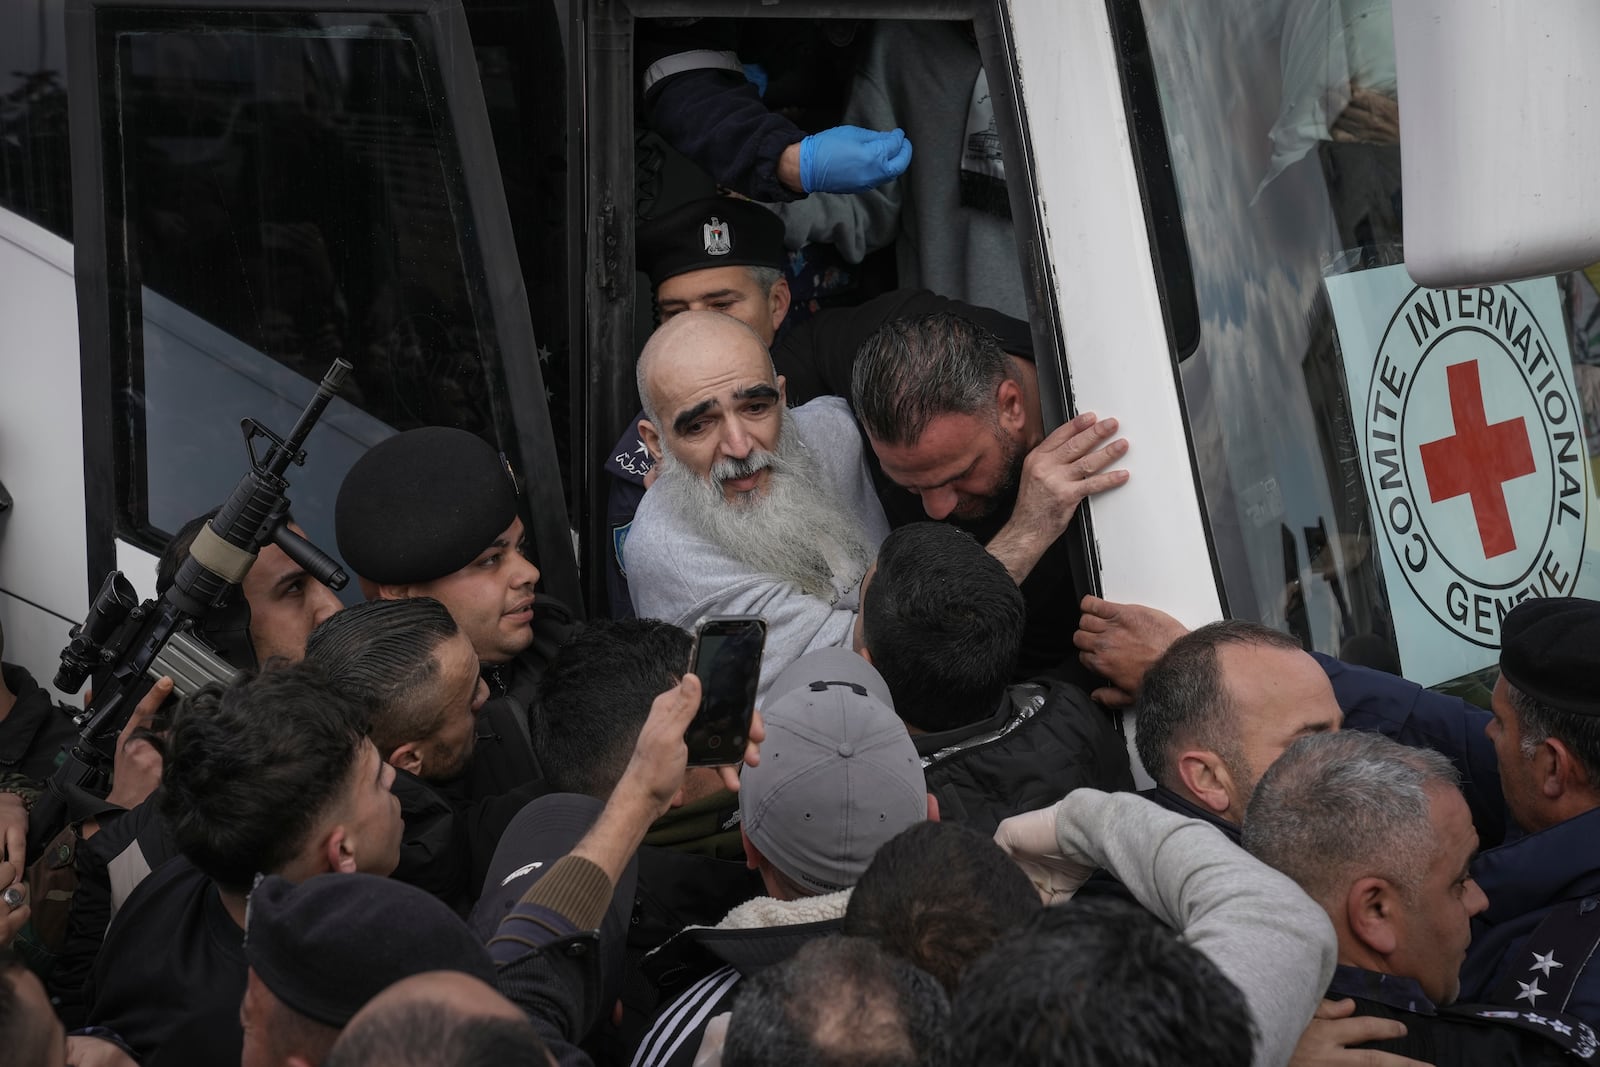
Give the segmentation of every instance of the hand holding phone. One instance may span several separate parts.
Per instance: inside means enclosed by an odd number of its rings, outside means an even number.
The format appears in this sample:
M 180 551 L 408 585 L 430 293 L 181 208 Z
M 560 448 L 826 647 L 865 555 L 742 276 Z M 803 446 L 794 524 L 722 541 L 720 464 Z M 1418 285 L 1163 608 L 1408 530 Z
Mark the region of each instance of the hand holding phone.
M 741 762 L 749 735 L 760 675 L 761 659 L 766 633 L 766 622 L 758 616 L 713 616 L 702 619 L 697 626 L 689 670 L 700 679 L 702 691 L 701 705 L 685 734 L 689 766 L 719 766 Z

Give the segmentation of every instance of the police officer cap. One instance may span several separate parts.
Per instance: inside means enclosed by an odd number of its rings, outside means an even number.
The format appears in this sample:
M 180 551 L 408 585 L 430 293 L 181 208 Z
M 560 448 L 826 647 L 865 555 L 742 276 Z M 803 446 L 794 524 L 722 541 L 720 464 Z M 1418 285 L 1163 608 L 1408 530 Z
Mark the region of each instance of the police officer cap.
M 448 427 L 427 427 L 405 431 L 374 446 L 353 465 L 340 487 L 335 506 L 336 539 L 341 556 L 357 575 L 382 585 L 433 581 L 465 567 L 510 526 L 517 513 L 517 494 L 509 474 L 494 448 L 472 433 Z
M 1600 716 L 1600 623 L 1600 602 L 1579 598 L 1542 598 L 1522 602 L 1508 613 L 1502 625 L 1501 672 L 1510 685 L 1533 699 L 1552 708 L 1581 715 Z
M 771 211 L 751 201 L 722 197 L 696 199 L 640 225 L 637 234 L 636 256 L 639 269 L 648 274 L 652 288 L 677 275 L 696 270 L 738 265 L 784 269 L 787 263 L 783 222 Z
M 361 1007 L 390 985 L 413 975 L 440 970 L 462 972 L 494 984 L 495 968 L 491 957 L 469 928 L 450 908 L 423 890 L 386 878 L 363 874 L 326 873 L 297 885 L 277 876 L 264 877 L 249 896 L 245 950 L 249 964 L 273 995 L 295 1012 L 323 1025 L 342 1028 Z

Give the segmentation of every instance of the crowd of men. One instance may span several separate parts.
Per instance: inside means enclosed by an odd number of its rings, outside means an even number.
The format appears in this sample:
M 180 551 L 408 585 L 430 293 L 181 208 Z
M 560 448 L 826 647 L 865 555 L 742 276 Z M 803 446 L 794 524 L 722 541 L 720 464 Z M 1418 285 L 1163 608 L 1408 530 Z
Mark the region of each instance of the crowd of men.
M 1509 613 L 1491 710 L 1313 652 L 1283 632 L 1236 620 L 1190 631 L 1155 609 L 1079 595 L 1068 530 L 1083 499 L 1124 482 L 1116 420 L 1085 414 L 1047 432 L 1025 324 L 922 291 L 898 291 L 775 336 L 788 300 L 773 217 L 747 201 L 696 201 L 649 224 L 639 243 L 663 318 L 637 364 L 641 419 L 620 445 L 614 506 L 616 582 L 634 616 L 585 622 L 539 590 L 513 477 L 491 444 L 450 427 L 411 429 L 372 447 L 347 474 L 335 505 L 338 548 L 365 596 L 349 608 L 275 547 L 264 548 L 236 595 L 238 679 L 171 702 L 158 684 L 120 738 L 112 795 L 37 857 L 24 854 L 31 805 L 71 732 L 65 716 L 20 667 L 0 679 L 0 1056 L 17 1065 L 929 1064 L 1557 1063 L 1597 1056 L 1600 923 L 1600 602 L 1529 600 Z M 703 694 L 688 666 L 695 622 L 717 614 L 761 615 L 769 626 L 755 717 L 738 763 L 689 767 L 684 736 Z M 1134 747 L 1155 788 L 1137 793 L 1119 707 L 1132 706 Z M 160 570 L 169 584 L 206 516 L 175 536 Z

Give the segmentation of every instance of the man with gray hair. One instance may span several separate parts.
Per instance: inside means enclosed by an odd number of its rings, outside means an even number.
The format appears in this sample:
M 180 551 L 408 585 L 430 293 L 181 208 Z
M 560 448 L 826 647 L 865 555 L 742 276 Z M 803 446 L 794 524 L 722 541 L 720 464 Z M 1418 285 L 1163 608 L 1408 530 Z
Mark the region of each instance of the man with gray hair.
M 1457 1000 L 1474 917 L 1490 905 L 1470 870 L 1478 842 L 1456 769 L 1446 757 L 1430 750 L 1406 747 L 1375 734 L 1350 731 L 1302 738 L 1265 772 L 1247 809 L 1242 842 L 1249 851 L 1299 884 L 1327 913 L 1338 939 L 1338 964 L 1328 995 L 1355 999 L 1358 1013 L 1400 1020 L 1408 1027 L 1404 1037 L 1378 1043 L 1385 1050 L 1439 1063 L 1559 1063 L 1565 1058 L 1561 1047 L 1576 1048 L 1595 1037 L 1584 1023 L 1546 1012 L 1448 1006 Z
M 762 671 L 762 694 L 778 672 L 810 649 L 850 644 L 858 602 L 859 585 L 887 528 L 863 462 L 861 445 L 845 403 L 835 398 L 820 399 L 791 412 L 785 406 L 784 379 L 776 374 L 761 338 L 744 323 L 716 312 L 690 311 L 673 317 L 651 337 L 638 363 L 638 386 L 645 410 L 639 434 L 657 461 L 658 476 L 644 496 L 623 550 L 633 603 L 640 617 L 660 618 L 690 630 L 706 614 L 763 615 L 769 626 Z

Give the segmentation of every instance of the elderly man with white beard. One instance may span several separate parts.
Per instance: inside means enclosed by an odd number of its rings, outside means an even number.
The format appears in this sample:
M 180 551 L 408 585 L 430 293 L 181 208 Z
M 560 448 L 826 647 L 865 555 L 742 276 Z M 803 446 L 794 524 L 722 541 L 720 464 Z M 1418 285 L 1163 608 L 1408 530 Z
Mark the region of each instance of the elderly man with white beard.
M 783 379 L 775 374 L 766 346 L 751 328 L 726 314 L 696 311 L 675 315 L 652 335 L 638 361 L 638 386 L 645 413 L 638 430 L 661 472 L 644 497 L 623 550 L 634 608 L 640 617 L 660 618 L 688 629 L 708 614 L 753 614 L 769 623 L 760 694 L 783 668 L 810 649 L 851 644 L 861 580 L 889 529 L 863 457 L 863 446 L 848 406 L 842 398 L 824 397 L 792 410 L 785 408 Z

